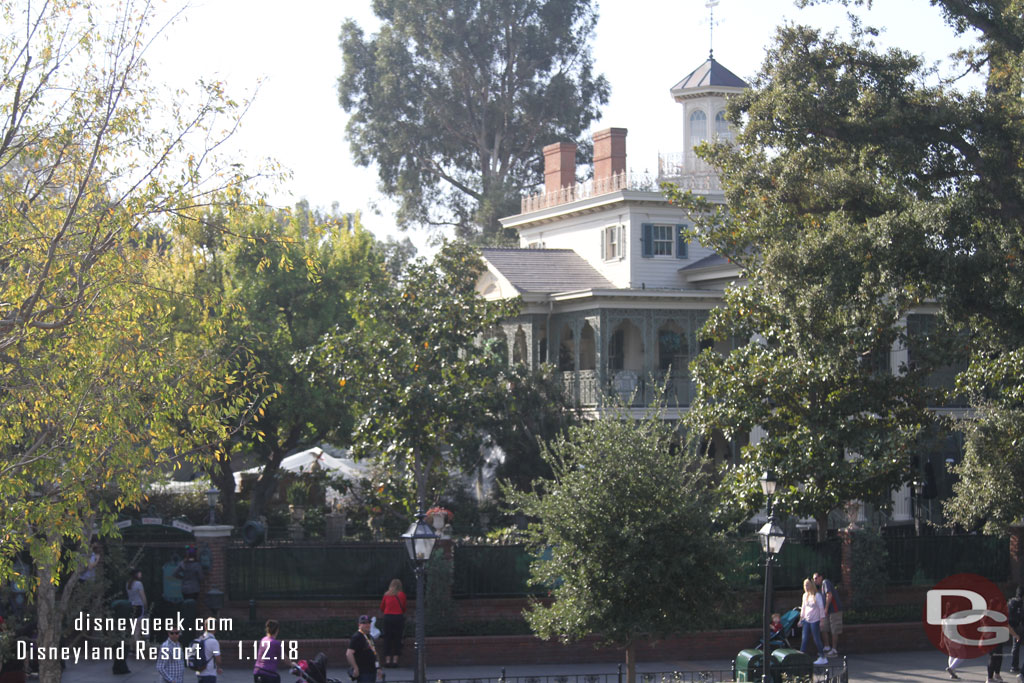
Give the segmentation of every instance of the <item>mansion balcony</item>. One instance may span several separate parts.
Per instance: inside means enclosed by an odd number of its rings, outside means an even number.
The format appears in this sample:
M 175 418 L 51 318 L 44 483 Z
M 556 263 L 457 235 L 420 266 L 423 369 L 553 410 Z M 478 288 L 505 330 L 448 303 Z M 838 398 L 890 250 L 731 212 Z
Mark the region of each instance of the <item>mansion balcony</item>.
M 689 406 L 694 396 L 695 385 L 689 374 L 673 372 L 645 378 L 637 371 L 623 370 L 601 372 L 597 370 L 562 371 L 561 376 L 563 388 L 569 401 L 578 408 L 587 409 L 618 405 L 637 408 L 651 406 L 660 393 L 667 408 L 683 408 Z
M 675 184 L 683 191 L 689 190 L 701 194 L 717 194 L 722 192 L 721 184 L 717 172 L 711 166 L 701 159 L 681 153 L 659 153 L 657 183 L 668 182 Z
M 631 190 L 645 192 L 657 192 L 659 189 L 657 184 L 649 174 L 624 171 L 608 176 L 566 186 L 560 189 L 527 196 L 521 199 L 521 213 L 527 213 L 623 190 Z

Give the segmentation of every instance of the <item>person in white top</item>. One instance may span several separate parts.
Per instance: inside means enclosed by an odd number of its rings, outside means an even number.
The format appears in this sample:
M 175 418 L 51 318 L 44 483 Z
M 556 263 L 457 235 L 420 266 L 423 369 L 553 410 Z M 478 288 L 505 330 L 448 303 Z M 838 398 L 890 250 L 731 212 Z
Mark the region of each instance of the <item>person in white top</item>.
M 810 639 L 813 638 L 818 651 L 818 657 L 813 664 L 817 666 L 823 666 L 829 664 L 824 652 L 820 628 L 820 622 L 824 614 L 824 602 L 813 580 L 808 578 L 804 580 L 804 593 L 802 601 L 799 624 L 803 627 L 802 632 L 801 651 L 809 654 L 808 649 Z

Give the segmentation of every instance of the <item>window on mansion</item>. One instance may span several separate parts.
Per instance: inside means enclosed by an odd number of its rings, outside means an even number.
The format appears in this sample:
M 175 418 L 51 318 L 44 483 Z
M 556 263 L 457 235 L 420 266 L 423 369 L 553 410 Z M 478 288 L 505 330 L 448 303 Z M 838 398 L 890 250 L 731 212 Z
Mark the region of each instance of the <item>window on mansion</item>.
M 707 124 L 707 116 L 702 110 L 697 110 L 692 113 L 690 117 L 690 147 L 693 148 L 705 141 L 708 135 Z
M 733 138 L 733 134 L 732 129 L 726 117 L 725 110 L 717 112 L 715 119 L 715 138 L 720 142 L 731 142 Z

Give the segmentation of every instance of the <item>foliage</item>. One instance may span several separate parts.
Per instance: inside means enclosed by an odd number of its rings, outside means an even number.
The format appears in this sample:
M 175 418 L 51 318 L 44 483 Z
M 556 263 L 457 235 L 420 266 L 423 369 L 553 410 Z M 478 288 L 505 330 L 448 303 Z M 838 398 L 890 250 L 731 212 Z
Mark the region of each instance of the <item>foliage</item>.
M 538 480 L 533 491 L 521 492 L 505 486 L 510 503 L 533 519 L 526 532 L 527 544 L 540 559 L 531 564 L 532 584 L 549 588 L 553 601 L 550 605 L 534 602 L 526 618 L 538 636 L 572 641 L 593 633 L 627 648 L 627 663 L 632 664 L 633 645 L 639 640 L 685 630 L 706 621 L 724 593 L 726 582 L 721 572 L 727 558 L 724 538 L 712 528 L 711 517 L 716 495 L 702 460 L 680 449 L 671 425 L 654 412 L 635 423 L 624 409 L 575 426 L 543 448 L 542 456 L 552 469 L 553 480 Z
M 204 490 L 196 489 L 180 492 L 154 492 L 150 490 L 146 495 L 144 502 L 134 507 L 125 507 L 120 510 L 122 514 L 128 516 L 139 517 L 144 513 L 152 512 L 162 517 L 166 520 L 183 519 L 194 525 L 199 525 L 207 523 L 209 516 L 209 506 Z
M 378 458 L 373 483 L 379 497 L 399 507 L 405 519 L 439 494 L 450 468 L 467 470 L 477 465 L 482 437 L 478 428 L 488 408 L 497 398 L 495 388 L 503 370 L 502 361 L 478 340 L 502 319 L 515 313 L 518 301 L 486 302 L 477 296 L 474 286 L 483 266 L 475 252 L 465 244 L 450 243 L 443 246 L 430 264 L 420 259 L 410 265 L 402 279 L 388 287 L 365 287 L 352 301 L 356 327 L 347 335 L 339 328 L 300 360 L 314 387 L 344 386 L 354 398 L 358 416 L 352 438 L 354 456 Z
M 884 539 L 878 531 L 873 529 L 863 529 L 852 532 L 851 551 L 851 563 L 855 569 L 852 579 L 853 607 L 864 608 L 877 603 L 879 598 L 883 595 L 888 582 L 887 563 L 888 553 Z
M 495 401 L 482 426 L 501 448 L 505 456 L 496 473 L 499 479 L 510 482 L 519 489 L 526 489 L 536 478 L 551 478 L 550 469 L 540 455 L 541 444 L 552 440 L 578 421 L 579 415 L 564 389 L 559 375 L 552 365 L 545 364 L 534 370 L 514 363 L 507 370 L 500 400 Z
M 1024 384 L 1021 378 L 1024 371 L 1024 349 L 1018 348 L 994 358 L 975 360 L 960 381 L 962 388 L 981 387 L 982 391 L 976 393 L 974 419 L 966 424 L 964 459 L 952 469 L 960 478 L 953 485 L 953 497 L 944 502 L 944 511 L 950 519 L 969 529 L 981 527 L 989 534 L 997 533 L 1017 524 L 1024 515 L 1024 502 L 1020 495 L 1024 482 Z
M 447 557 L 441 548 L 436 547 L 426 565 L 425 588 L 425 594 L 426 626 L 430 633 L 435 633 L 456 619 L 456 605 L 452 595 L 452 586 L 454 575 L 453 560 Z
M 240 381 L 259 374 L 273 390 L 258 407 L 258 429 L 236 435 L 226 456 L 239 452 L 254 455 L 263 469 L 253 487 L 248 512 L 250 520 L 259 517 L 276 488 L 280 463 L 285 457 L 330 435 L 345 441 L 353 423 L 345 394 L 338 385 L 313 387 L 292 359 L 329 331 L 346 331 L 353 325 L 347 293 L 385 279 L 381 258 L 377 257 L 372 236 L 356 220 L 312 211 L 303 201 L 293 211 L 264 209 L 203 212 L 197 221 L 177 224 L 172 250 L 179 263 L 194 270 L 197 275 L 182 286 L 183 296 L 199 302 L 202 313 L 221 321 L 221 326 L 211 333 L 193 318 L 183 317 L 180 336 L 214 351 L 227 361 L 240 344 L 250 349 L 251 369 L 237 374 Z M 214 473 L 230 523 L 234 523 L 232 457 L 222 457 Z
M 510 239 L 502 233 L 497 218 L 517 212 L 521 193 L 541 182 L 540 149 L 548 143 L 578 138 L 598 115 L 598 107 L 608 102 L 608 85 L 603 76 L 594 76 L 589 44 L 597 20 L 596 9 L 589 0 L 375 0 L 372 8 L 383 24 L 369 40 L 352 19 L 342 26 L 340 42 L 344 57 L 344 71 L 339 80 L 339 103 L 351 115 L 346 131 L 356 162 L 377 167 L 381 191 L 399 201 L 398 220 L 402 227 L 454 225 L 459 237 L 478 237 L 488 244 Z
M 1017 350 L 1024 332 L 1024 301 L 1019 260 L 1024 220 L 1020 191 L 1022 134 L 1020 1 L 966 3 L 936 0 L 954 31 L 979 30 L 977 49 L 965 57 L 968 69 L 988 69 L 985 92 L 962 92 L 936 80 L 920 59 L 896 48 L 880 52 L 872 42 L 873 30 L 855 23 L 849 40 L 794 24 L 781 27 L 751 90 L 730 101 L 729 118 L 746 123 L 735 147 L 717 146 L 703 153 L 721 171 L 730 212 L 715 212 L 704 202 L 676 194 L 676 199 L 701 214 L 706 243 L 741 266 L 750 286 L 727 295 L 726 309 L 713 315 L 708 328 L 715 338 L 762 336 L 768 344 L 743 346 L 723 360 L 704 354 L 695 366 L 701 398 L 691 423 L 704 435 L 716 428 L 731 434 L 760 423 L 769 434 L 763 443 L 744 449 L 744 465 L 729 476 L 746 512 L 761 502 L 751 488 L 760 469 L 772 467 L 781 478 L 783 508 L 819 518 L 848 498 L 872 499 L 910 479 L 914 441 L 930 421 L 922 406 L 942 404 L 942 397 L 929 397 L 923 386 L 931 369 L 958 365 L 970 351 L 978 371 L 1009 359 L 1020 370 Z M 931 301 L 943 327 L 928 339 L 907 339 L 902 320 L 909 311 L 925 309 Z M 889 350 L 910 344 L 920 362 L 914 367 L 884 363 Z M 984 383 L 973 382 L 967 388 L 982 395 Z
M 144 58 L 154 7 L 130 0 L 116 5 L 58 1 L 44 3 L 4 2 L 0 119 L 0 269 L 0 583 L 11 579 L 16 553 L 28 551 L 34 571 L 28 586 L 37 609 L 40 648 L 58 645 L 61 618 L 72 602 L 91 536 L 114 536 L 117 508 L 141 503 L 148 483 L 173 451 L 190 460 L 215 455 L 219 444 L 246 423 L 255 385 L 247 382 L 240 391 L 227 391 L 233 377 L 205 348 L 176 343 L 172 332 L 175 309 L 190 304 L 154 286 L 163 262 L 161 230 L 170 215 L 220 199 L 242 202 L 243 171 L 220 163 L 212 153 L 234 127 L 243 104 L 231 101 L 219 82 L 198 83 L 199 98 L 180 92 L 172 103 L 153 100 Z M 59 661 L 42 662 L 41 679 L 50 683 L 59 678 Z M 186 414 L 196 429 L 196 436 L 178 429 Z

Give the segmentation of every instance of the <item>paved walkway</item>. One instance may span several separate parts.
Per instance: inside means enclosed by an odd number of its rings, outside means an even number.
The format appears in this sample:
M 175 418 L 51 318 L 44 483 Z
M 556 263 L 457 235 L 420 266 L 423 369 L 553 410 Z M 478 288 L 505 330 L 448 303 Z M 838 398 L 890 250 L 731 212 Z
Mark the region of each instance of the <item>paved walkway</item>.
M 937 650 L 852 655 L 847 658 L 851 682 L 950 681 L 945 671 L 946 656 Z M 129 661 L 130 674 L 119 676 L 111 675 L 111 664 L 103 662 L 86 662 L 68 666 L 61 683 L 156 683 L 157 679 L 153 663 Z M 615 675 L 617 666 L 611 664 L 533 665 L 527 662 L 519 662 L 503 667 L 507 678 L 535 678 L 597 674 Z M 454 663 L 427 667 L 427 681 L 462 679 L 497 679 L 502 673 L 502 666 L 475 666 L 461 667 Z M 731 670 L 731 662 L 727 660 L 643 662 L 638 665 L 639 672 L 703 671 Z M 959 669 L 960 679 L 966 683 L 983 683 L 986 679 L 986 657 L 965 661 Z M 233 667 L 220 677 L 218 683 L 252 683 L 251 670 Z M 412 669 L 386 669 L 387 683 L 413 680 Z M 328 675 L 341 679 L 344 671 L 342 663 L 332 663 Z M 292 683 L 298 680 L 282 671 L 282 683 Z M 1008 674 L 1004 668 L 1003 677 L 1007 683 L 1017 683 L 1016 677 Z M 194 682 L 193 673 L 186 672 L 186 683 Z

